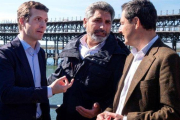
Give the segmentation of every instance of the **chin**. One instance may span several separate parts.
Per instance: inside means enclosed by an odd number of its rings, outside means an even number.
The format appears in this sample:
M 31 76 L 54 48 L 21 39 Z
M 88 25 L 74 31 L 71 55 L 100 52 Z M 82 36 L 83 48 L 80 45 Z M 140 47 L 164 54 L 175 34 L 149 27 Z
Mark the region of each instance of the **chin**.
M 125 45 L 128 45 L 128 41 L 126 39 L 124 42 Z
M 37 40 L 41 40 L 43 37 L 42 36 L 40 37 L 41 36 L 37 37 Z

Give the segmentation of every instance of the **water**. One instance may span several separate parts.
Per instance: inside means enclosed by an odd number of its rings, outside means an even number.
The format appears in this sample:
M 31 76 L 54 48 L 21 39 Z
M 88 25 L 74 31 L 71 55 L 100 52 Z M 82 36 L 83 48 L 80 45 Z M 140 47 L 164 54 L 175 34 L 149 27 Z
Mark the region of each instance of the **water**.
M 180 52 L 178 52 L 177 53 L 180 57 Z
M 63 94 L 61 93 L 59 94 L 57 94 L 50 98 L 49 97 L 50 104 L 61 105 L 62 103 Z M 53 66 L 53 58 L 48 58 L 47 63 L 49 65 L 45 66 L 47 67 L 46 73 L 48 78 L 50 75 L 50 74 L 54 72 L 57 67 L 58 66 Z M 52 120 L 56 120 L 56 115 L 57 115 L 55 111 L 55 109 L 50 109 L 51 118 Z M 177 52 L 179 55 L 180 57 L 180 52 Z M 60 58 L 58 62 L 59 64 L 60 62 Z

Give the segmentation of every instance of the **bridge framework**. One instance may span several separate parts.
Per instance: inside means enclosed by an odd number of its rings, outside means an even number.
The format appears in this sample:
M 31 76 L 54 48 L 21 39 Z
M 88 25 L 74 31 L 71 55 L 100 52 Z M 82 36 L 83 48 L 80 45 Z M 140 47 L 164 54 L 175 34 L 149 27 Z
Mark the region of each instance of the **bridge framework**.
M 55 64 L 57 64 L 58 58 L 59 49 L 63 49 L 67 42 L 76 36 L 85 31 L 84 27 L 83 26 L 83 21 L 79 20 L 75 20 L 77 21 L 68 21 L 48 22 L 47 24 L 47 28 L 42 40 L 45 41 L 46 41 L 45 52 L 46 50 L 46 56 L 47 58 L 52 57 L 54 57 L 55 61 Z M 156 26 L 156 31 L 158 35 L 159 35 L 163 42 L 168 43 L 172 43 L 172 48 L 175 50 L 177 50 L 176 45 L 177 42 L 180 42 L 180 12 L 179 14 L 167 15 L 162 15 L 158 16 L 158 18 Z M 18 32 L 18 27 L 17 23 L 0 23 L 0 41 L 3 41 L 4 44 L 8 43 L 7 42 L 12 40 L 17 36 Z M 117 37 L 121 39 L 120 40 L 124 41 L 124 39 L 122 35 L 118 33 L 118 31 L 120 24 L 120 19 L 114 19 L 112 26 L 111 31 L 114 32 Z M 54 52 L 50 54 L 48 52 L 48 41 L 54 41 Z M 58 45 L 62 44 L 61 45 L 61 46 Z

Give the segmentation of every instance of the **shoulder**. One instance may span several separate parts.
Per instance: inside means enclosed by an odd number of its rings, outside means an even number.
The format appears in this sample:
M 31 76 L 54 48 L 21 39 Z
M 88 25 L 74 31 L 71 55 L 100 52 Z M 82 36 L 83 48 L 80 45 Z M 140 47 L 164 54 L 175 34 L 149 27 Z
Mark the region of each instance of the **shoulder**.
M 0 47 L 0 51 L 8 52 L 9 51 L 14 52 L 14 48 L 15 50 L 16 48 L 21 46 L 21 45 L 20 41 L 18 37 L 15 38 L 15 39 Z
M 175 51 L 171 48 L 165 44 L 164 43 L 160 45 L 158 50 L 157 55 L 160 57 L 165 57 L 173 55 L 177 56 L 179 55 L 175 52 L 177 51 Z
M 156 47 L 154 44 L 150 51 L 150 56 L 153 55 L 152 58 L 154 55 L 156 63 L 160 65 L 168 67 L 166 66 L 175 66 L 180 64 L 180 58 L 178 54 L 171 48 L 165 44 L 163 43 L 158 43 L 160 44 L 156 44 Z
M 172 54 L 174 54 L 178 56 L 179 55 L 175 52 L 177 51 L 175 51 L 167 45 L 162 42 L 161 39 L 158 39 L 151 47 L 147 53 L 147 56 L 149 54 L 155 56 L 157 58 L 163 58 L 168 56 Z
M 76 47 L 78 47 L 80 38 L 83 38 L 81 37 L 87 33 L 83 33 L 79 35 L 78 36 L 71 39 L 69 41 L 66 45 L 64 49 L 70 49 Z
M 14 48 L 11 43 L 8 43 L 0 47 L 0 54 L 2 54 L 14 52 L 13 49 Z
M 117 42 L 117 47 L 116 45 L 115 53 L 118 53 L 122 55 L 128 56 L 130 53 L 129 49 L 127 47 L 120 39 L 116 38 L 115 38 Z

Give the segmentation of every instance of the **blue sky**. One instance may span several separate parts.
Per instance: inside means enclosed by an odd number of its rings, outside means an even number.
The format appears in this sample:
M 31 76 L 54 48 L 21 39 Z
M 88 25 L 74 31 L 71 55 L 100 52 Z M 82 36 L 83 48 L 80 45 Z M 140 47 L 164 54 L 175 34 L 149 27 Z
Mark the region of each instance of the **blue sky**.
M 66 19 L 68 18 L 69 20 L 73 19 L 74 21 L 77 17 L 78 21 L 80 18 L 81 20 L 83 19 L 85 10 L 87 6 L 94 2 L 98 1 L 100 0 L 35 0 L 44 4 L 50 9 L 48 14 L 50 22 L 52 19 L 52 21 Z M 22 3 L 26 1 L 27 0 L 0 0 L 0 22 L 2 22 L 6 20 L 11 20 L 14 22 L 16 19 L 16 12 L 18 8 Z M 157 11 L 159 15 L 161 10 L 163 14 L 166 14 L 166 10 L 168 10 L 169 15 L 174 10 L 175 13 L 179 13 L 180 5 L 180 0 L 150 0 L 155 6 L 157 10 Z M 130 0 L 103 0 L 105 1 L 112 5 L 114 8 L 116 13 L 115 16 L 116 18 L 120 17 L 121 11 L 121 5 Z

